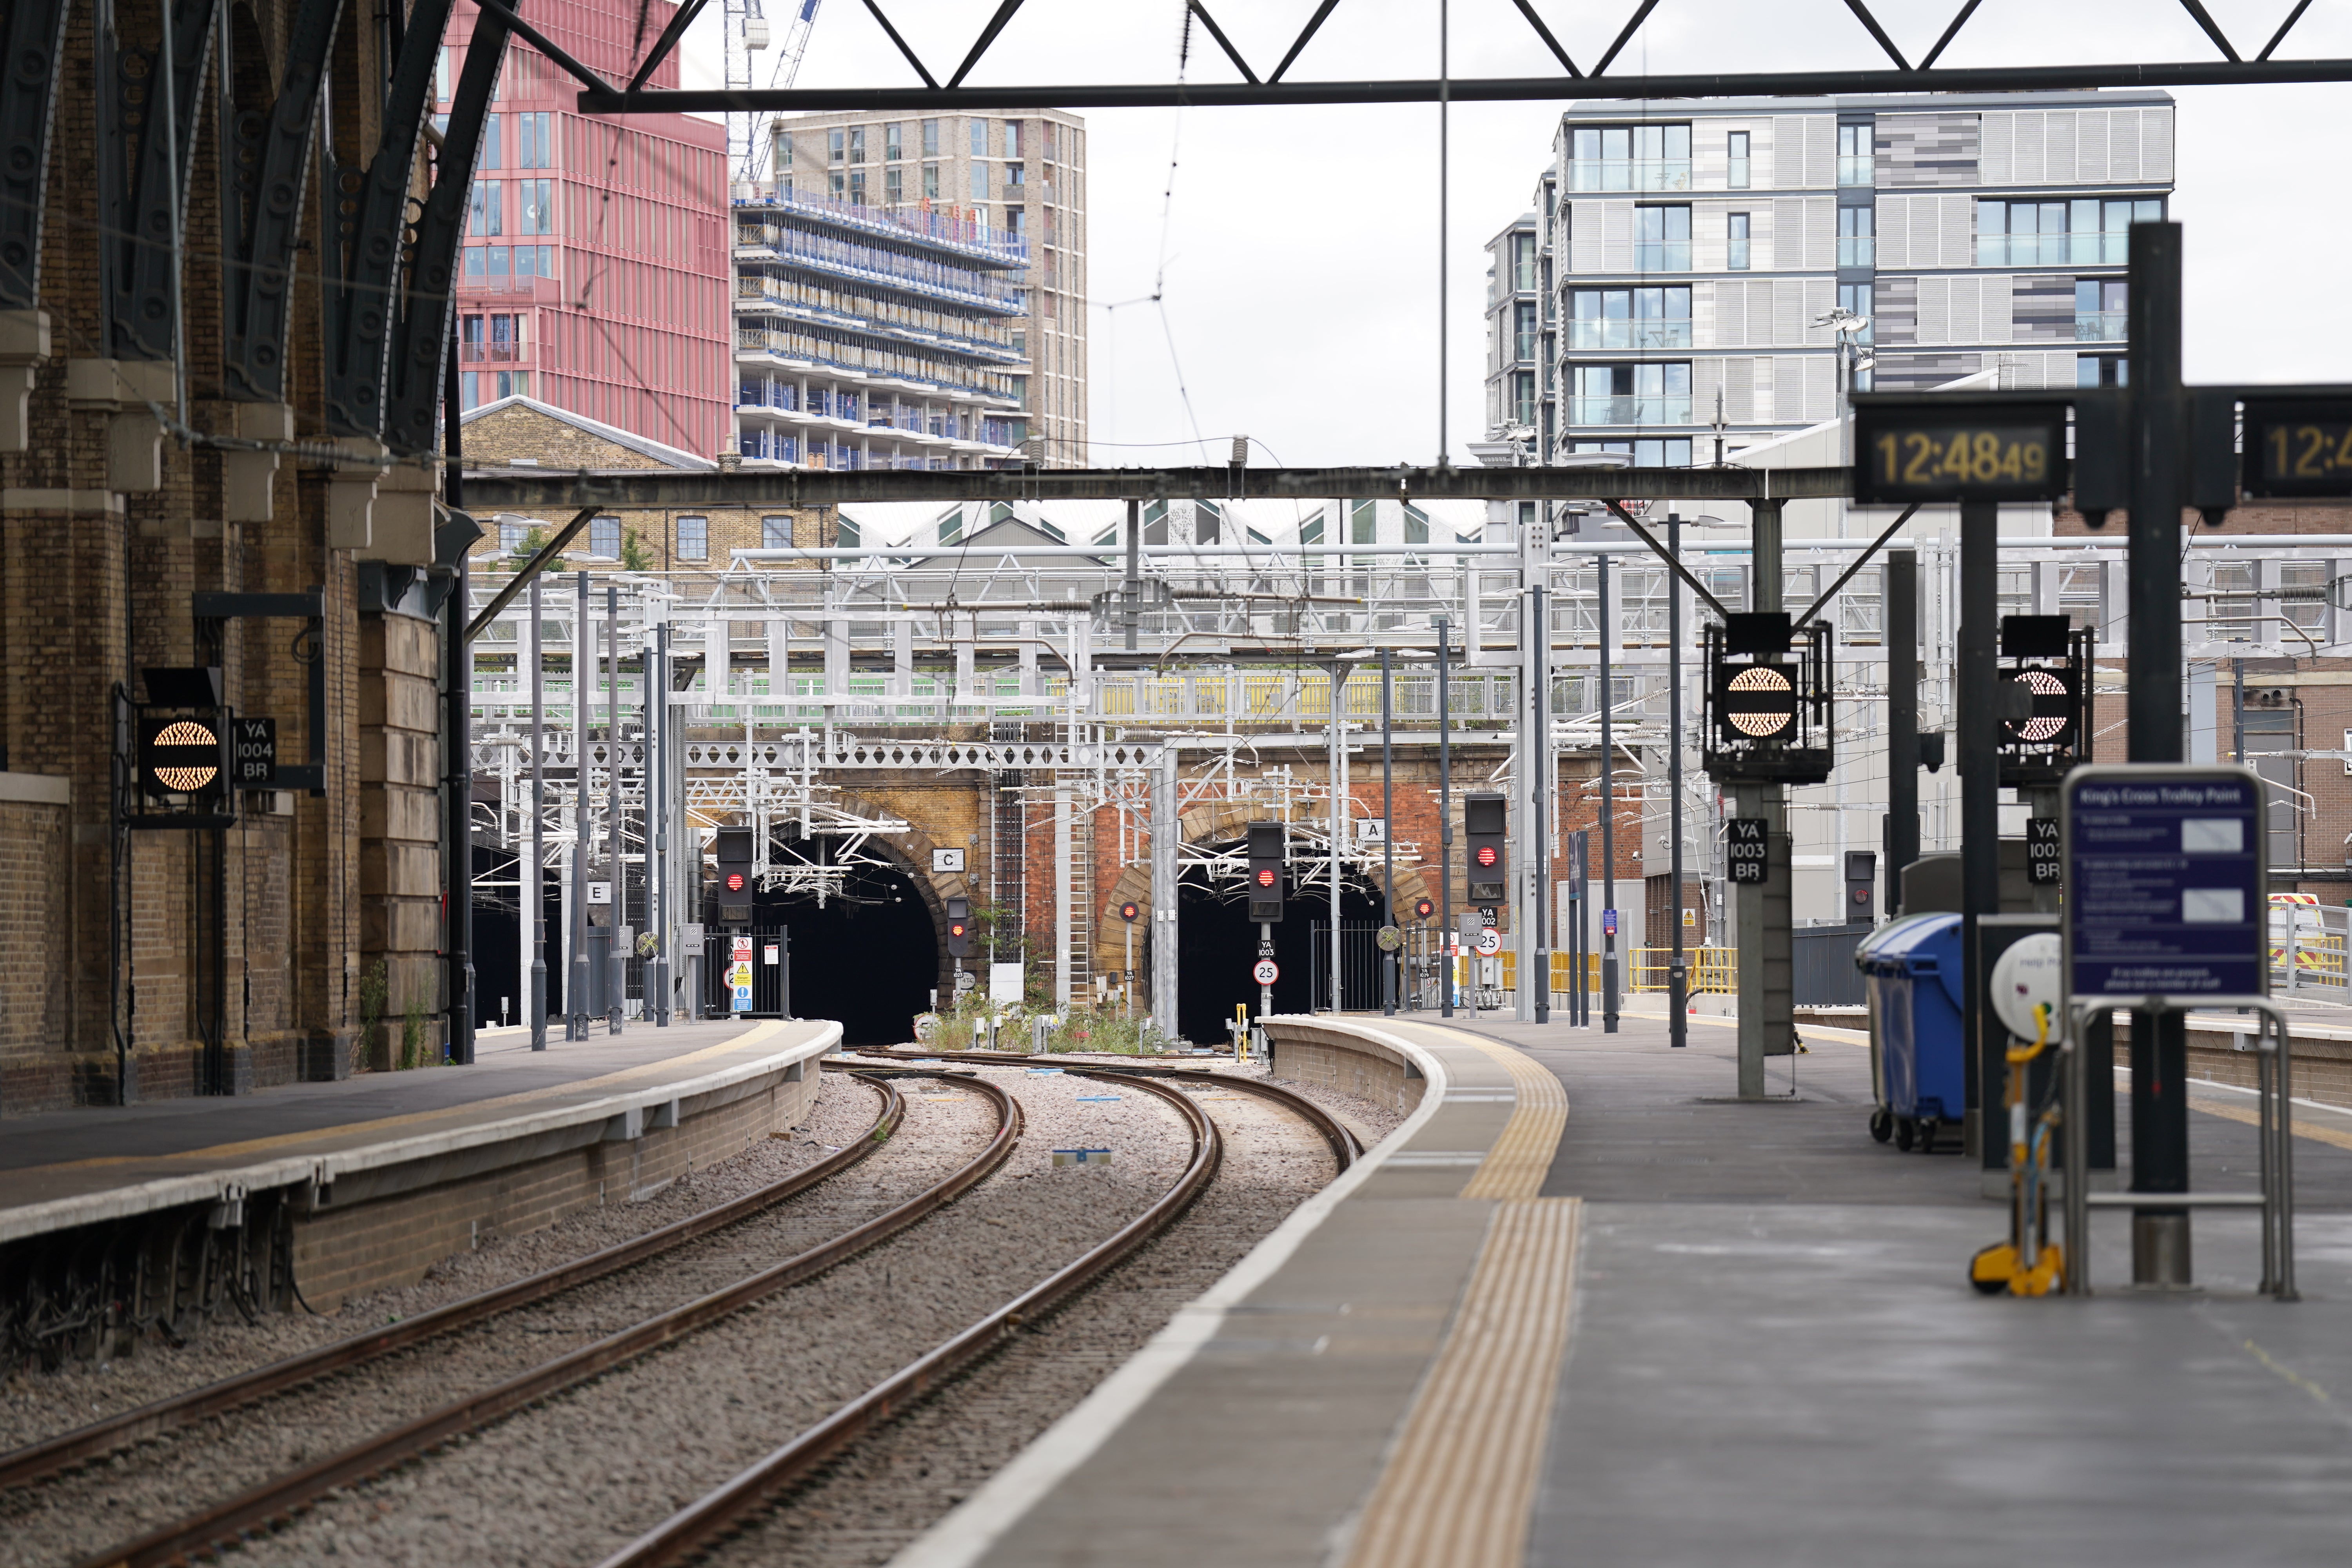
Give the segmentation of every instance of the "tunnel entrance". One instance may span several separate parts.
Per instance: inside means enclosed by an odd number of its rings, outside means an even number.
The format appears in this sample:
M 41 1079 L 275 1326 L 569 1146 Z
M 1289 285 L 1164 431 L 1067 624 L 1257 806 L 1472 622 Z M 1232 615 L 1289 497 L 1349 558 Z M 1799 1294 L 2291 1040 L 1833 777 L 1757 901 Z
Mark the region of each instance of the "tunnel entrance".
M 894 867 L 866 861 L 846 869 L 838 892 L 828 893 L 821 908 L 814 893 L 759 892 L 754 900 L 753 927 L 789 929 L 793 1010 L 798 1017 L 838 1019 L 847 1046 L 900 1045 L 914 1041 L 913 1018 L 928 1008 L 940 978 L 940 941 L 933 916 L 909 876 Z M 773 860 L 823 863 L 835 846 L 824 839 L 778 839 L 772 847 Z
M 1246 885 L 1238 877 L 1212 887 L 1186 881 L 1180 885 L 1178 1037 L 1192 1044 L 1223 1047 L 1231 1041 L 1226 1026 L 1237 1005 L 1245 1004 L 1255 1016 L 1260 992 L 1250 973 L 1257 956 L 1258 927 L 1247 919 Z M 1281 973 L 1272 994 L 1276 1012 L 1308 1013 L 1321 1001 L 1313 994 L 1314 952 L 1318 931 L 1328 957 L 1329 900 L 1328 882 L 1304 889 L 1292 886 L 1285 903 L 1285 919 L 1273 927 L 1275 956 Z M 1377 924 L 1381 911 L 1376 888 L 1343 875 L 1341 886 L 1342 929 Z M 1348 1007 L 1378 1006 L 1378 994 L 1364 995 L 1353 985 L 1343 998 Z

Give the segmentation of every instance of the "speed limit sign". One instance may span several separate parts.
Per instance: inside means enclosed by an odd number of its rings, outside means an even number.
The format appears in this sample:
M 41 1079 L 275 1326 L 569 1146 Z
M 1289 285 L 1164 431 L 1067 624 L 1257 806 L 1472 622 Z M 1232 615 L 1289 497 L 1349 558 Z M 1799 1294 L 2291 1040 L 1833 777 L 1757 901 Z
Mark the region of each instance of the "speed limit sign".
M 1261 959 L 1255 963 L 1252 973 L 1255 982 L 1262 986 L 1270 986 L 1277 982 L 1279 974 L 1278 965 L 1272 959 Z
M 1476 941 L 1476 950 L 1481 956 L 1494 956 L 1501 951 L 1501 932 L 1495 927 L 1486 927 L 1479 932 Z

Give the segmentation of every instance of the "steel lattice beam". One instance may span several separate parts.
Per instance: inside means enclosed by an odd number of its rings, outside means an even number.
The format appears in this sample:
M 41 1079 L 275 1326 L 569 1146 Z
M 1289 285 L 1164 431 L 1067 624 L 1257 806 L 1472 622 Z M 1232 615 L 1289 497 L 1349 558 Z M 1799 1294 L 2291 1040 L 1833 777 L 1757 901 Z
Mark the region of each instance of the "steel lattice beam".
M 1643 76 L 1545 77 L 1139 84 L 1064 83 L 931 89 L 919 87 L 801 89 L 775 90 L 671 89 L 605 94 L 583 90 L 576 104 L 582 113 L 896 111 L 965 112 L 1052 106 L 1071 109 L 1406 103 L 1593 100 L 2079 90 L 2116 88 L 2169 89 L 2210 85 L 2272 85 L 2352 80 L 2352 58 L 2080 64 L 2053 66 L 1685 73 Z
M 676 471 L 645 470 L 623 474 L 468 472 L 465 481 L 468 504 L 478 510 L 591 508 L 795 507 L 896 500 L 949 504 L 970 500 L 1321 499 L 1468 500 L 1577 499 L 1723 500 L 1826 499 L 1851 495 L 1851 469 L 1845 467 L 1793 468 L 1239 468 L 1222 467 L 1104 469 Z

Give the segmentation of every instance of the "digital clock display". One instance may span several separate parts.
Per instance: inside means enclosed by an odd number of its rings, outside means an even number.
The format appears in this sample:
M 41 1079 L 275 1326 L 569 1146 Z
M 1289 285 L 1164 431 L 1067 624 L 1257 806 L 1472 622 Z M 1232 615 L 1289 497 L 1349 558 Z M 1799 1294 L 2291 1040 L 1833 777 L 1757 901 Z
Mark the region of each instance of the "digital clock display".
M 2275 498 L 2352 496 L 2352 400 L 2263 403 L 2250 399 L 2245 403 L 2242 443 L 2242 487 L 2249 496 Z
M 1966 500 L 2025 502 L 2057 499 L 2066 489 L 2064 452 L 2065 410 L 2060 405 L 1972 410 L 1909 405 L 1857 408 L 1854 484 L 1856 500 L 1864 505 Z

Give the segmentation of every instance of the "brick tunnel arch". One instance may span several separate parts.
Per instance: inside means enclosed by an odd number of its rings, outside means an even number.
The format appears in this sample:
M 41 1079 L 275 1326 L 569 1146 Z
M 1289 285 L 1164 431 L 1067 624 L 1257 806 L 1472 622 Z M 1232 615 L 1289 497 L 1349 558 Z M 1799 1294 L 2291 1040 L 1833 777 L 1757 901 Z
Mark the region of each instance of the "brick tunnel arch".
M 905 834 L 869 836 L 860 848 L 882 864 L 882 871 L 868 870 L 865 875 L 896 888 L 910 888 L 920 914 L 919 921 L 901 921 L 890 927 L 889 950 L 867 953 L 875 962 L 860 973 L 887 976 L 895 963 L 911 969 L 905 945 L 927 941 L 921 992 L 935 990 L 942 999 L 952 998 L 953 975 L 945 943 L 946 898 L 969 895 L 964 878 L 959 874 L 934 874 L 929 868 L 934 840 L 913 824 Z M 822 994 L 835 981 L 800 962 L 803 938 L 795 936 L 795 1010 L 806 1016 L 824 1016 Z M 778 900 L 772 907 L 784 922 L 806 933 L 831 923 L 830 910 L 818 910 L 811 900 Z M 850 1035 L 851 1044 L 897 1044 L 912 1042 L 911 1026 L 896 1026 L 877 1032 L 870 1027 Z M 868 818 L 900 815 L 893 807 L 850 793 L 836 798 L 842 808 Z M 900 1000 L 908 1017 L 925 1009 L 929 996 L 910 993 Z M 778 846 L 797 846 L 801 840 L 778 837 Z M 824 944 L 809 942 L 812 959 Z M 876 1038 L 857 1039 L 856 1033 L 876 1033 Z
M 1139 1012 L 1150 1008 L 1147 955 L 1152 906 L 1150 872 L 1148 865 L 1127 866 L 1111 883 L 1095 915 L 1097 973 L 1115 973 L 1126 963 L 1125 923 L 1118 914 L 1123 904 L 1137 904 L 1135 966 L 1137 971 L 1135 995 Z M 1257 814 L 1243 803 L 1206 801 L 1180 814 L 1182 840 L 1187 846 L 1213 846 L 1238 841 Z M 1399 924 L 1410 924 L 1418 900 L 1435 897 L 1434 876 L 1417 864 L 1397 867 L 1393 906 Z M 1349 910 L 1360 891 L 1369 889 L 1370 913 L 1377 914 L 1381 873 L 1376 868 L 1343 881 L 1343 920 L 1352 922 L 1368 915 L 1362 905 Z M 1328 906 L 1318 901 L 1318 894 L 1293 889 L 1289 901 L 1300 928 L 1316 919 L 1327 918 Z M 1282 992 L 1293 992 L 1287 965 L 1285 984 L 1277 990 L 1277 1007 L 1283 1005 Z M 1190 1016 L 1198 1010 L 1187 1004 L 1180 985 L 1180 1013 Z M 1248 997 L 1255 1012 L 1255 994 Z

